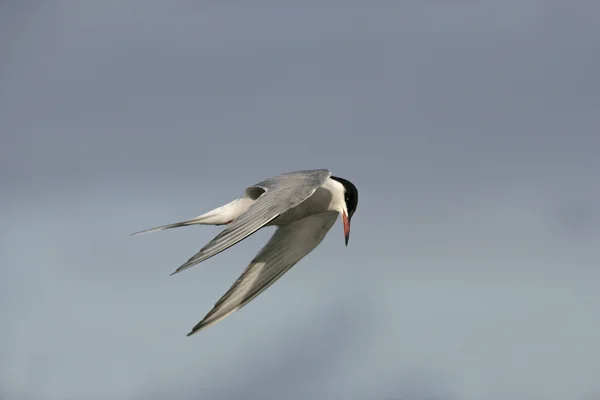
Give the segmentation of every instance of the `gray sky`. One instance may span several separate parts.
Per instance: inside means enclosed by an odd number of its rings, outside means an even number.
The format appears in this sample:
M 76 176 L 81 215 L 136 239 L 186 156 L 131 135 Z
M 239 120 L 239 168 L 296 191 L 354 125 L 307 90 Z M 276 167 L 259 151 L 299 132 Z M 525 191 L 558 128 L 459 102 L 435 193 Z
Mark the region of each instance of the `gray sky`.
M 0 221 L 0 396 L 4 399 L 318 399 L 445 400 L 566 399 L 589 400 L 600 395 L 600 291 L 600 183 L 600 70 L 598 2 L 513 0 L 509 1 L 291 2 L 48 2 L 4 2 L 0 7 Z M 236 198 L 249 185 L 280 172 L 325 167 L 357 184 L 361 196 L 348 249 L 344 247 L 341 223 L 337 223 L 321 246 L 246 308 L 190 339 L 185 336 L 233 282 L 272 232 L 264 230 L 203 264 L 172 278 L 167 275 L 219 232 L 218 227 L 195 227 L 130 238 L 130 232 L 194 216 Z

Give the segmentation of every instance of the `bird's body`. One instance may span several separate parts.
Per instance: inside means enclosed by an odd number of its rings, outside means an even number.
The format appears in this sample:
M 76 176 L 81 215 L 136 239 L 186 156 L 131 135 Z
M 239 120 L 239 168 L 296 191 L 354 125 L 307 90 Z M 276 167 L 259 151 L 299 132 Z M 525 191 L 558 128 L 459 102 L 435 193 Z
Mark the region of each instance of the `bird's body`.
M 278 226 L 277 230 L 268 242 L 254 258 L 241 276 L 199 324 L 195 326 L 188 336 L 223 319 L 249 302 L 267 288 L 318 245 L 325 236 L 337 218 L 341 213 L 344 223 L 344 230 L 347 246 L 350 228 L 350 220 L 356 208 L 358 197 L 358 193 L 354 185 L 345 179 L 331 176 L 330 171 L 322 169 L 287 173 L 273 177 L 246 188 L 242 197 L 190 220 L 137 232 L 134 235 L 172 228 L 199 224 L 220 225 L 228 225 L 224 230 L 172 274 L 178 273 L 215 255 L 239 242 L 265 226 Z
M 313 194 L 301 203 L 296 206 L 289 209 L 267 224 L 266 226 L 282 226 L 302 219 L 309 215 L 319 214 L 331 211 L 336 212 L 342 209 L 344 202 L 344 186 L 339 182 L 329 177 L 321 186 L 317 188 Z

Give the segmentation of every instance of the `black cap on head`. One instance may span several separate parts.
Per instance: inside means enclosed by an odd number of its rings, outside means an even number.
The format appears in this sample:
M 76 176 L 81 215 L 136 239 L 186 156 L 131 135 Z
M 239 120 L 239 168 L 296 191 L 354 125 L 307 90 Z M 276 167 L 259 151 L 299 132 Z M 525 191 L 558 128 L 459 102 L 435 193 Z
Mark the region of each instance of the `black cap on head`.
M 358 191 L 354 184 L 347 180 L 342 178 L 338 177 L 331 176 L 331 178 L 339 182 L 343 185 L 345 189 L 345 193 L 344 197 L 346 205 L 348 212 L 348 218 L 351 219 L 357 207 L 358 199 Z

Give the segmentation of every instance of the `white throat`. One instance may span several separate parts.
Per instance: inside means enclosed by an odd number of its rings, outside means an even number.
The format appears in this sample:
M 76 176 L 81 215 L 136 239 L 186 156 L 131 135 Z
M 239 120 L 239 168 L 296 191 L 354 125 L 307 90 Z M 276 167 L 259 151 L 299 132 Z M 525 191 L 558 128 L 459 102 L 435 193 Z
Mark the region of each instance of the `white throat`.
M 325 181 L 321 188 L 327 189 L 331 194 L 331 201 L 327 211 L 336 211 L 341 214 L 343 213 L 348 214 L 347 208 L 345 200 L 345 187 L 339 182 L 330 178 Z

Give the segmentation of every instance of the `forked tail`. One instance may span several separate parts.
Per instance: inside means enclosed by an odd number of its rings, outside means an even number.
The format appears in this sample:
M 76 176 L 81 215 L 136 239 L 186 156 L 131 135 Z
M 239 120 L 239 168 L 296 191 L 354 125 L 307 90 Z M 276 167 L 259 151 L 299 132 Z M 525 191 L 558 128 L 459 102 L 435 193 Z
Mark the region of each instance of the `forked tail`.
M 230 223 L 237 218 L 251 206 L 255 199 L 245 197 L 231 202 L 192 219 L 148 229 L 133 233 L 129 236 L 135 236 L 143 234 L 155 232 L 172 228 L 188 226 L 200 224 L 207 225 L 225 225 Z

